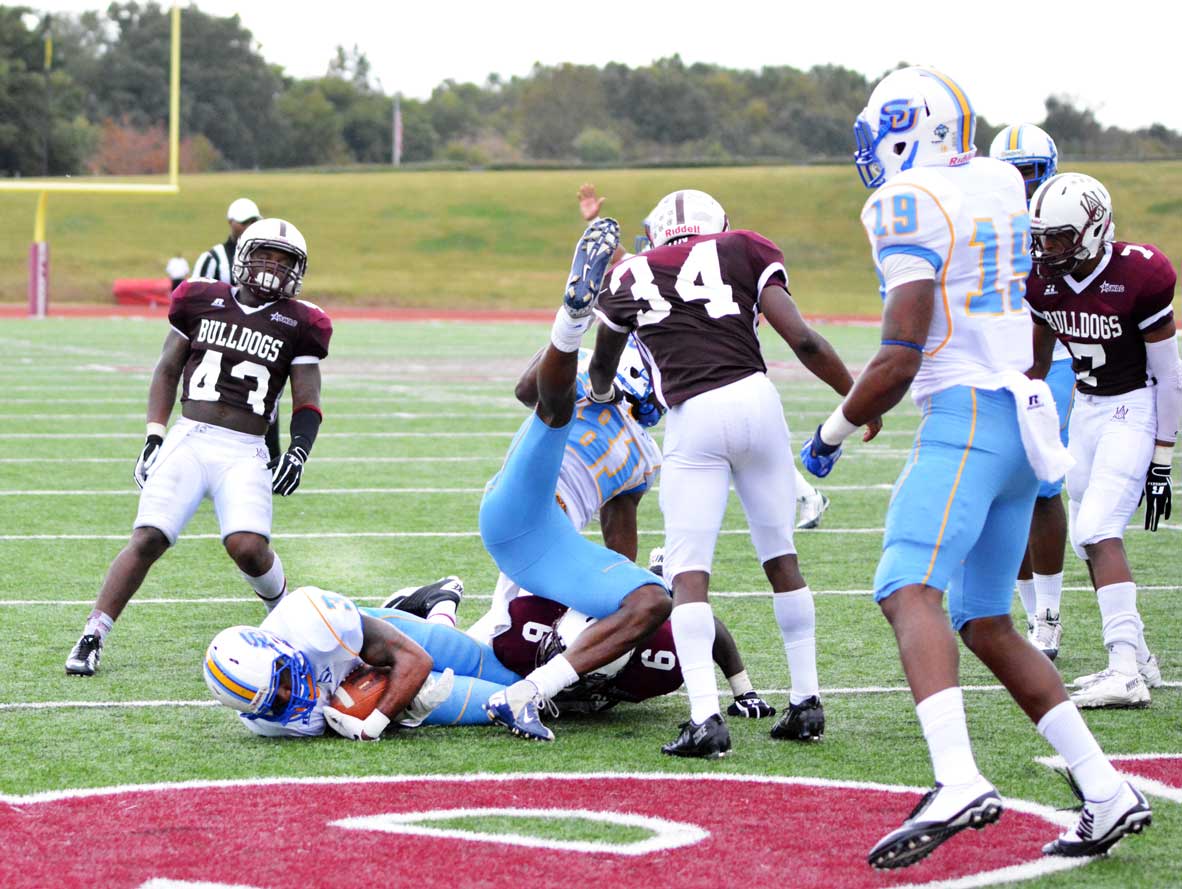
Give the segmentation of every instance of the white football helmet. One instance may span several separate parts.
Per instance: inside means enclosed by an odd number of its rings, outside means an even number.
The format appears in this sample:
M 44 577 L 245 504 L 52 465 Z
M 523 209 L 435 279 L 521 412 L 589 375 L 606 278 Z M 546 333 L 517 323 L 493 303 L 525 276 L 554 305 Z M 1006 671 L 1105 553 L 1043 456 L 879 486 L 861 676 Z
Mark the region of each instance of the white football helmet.
M 237 243 L 233 266 L 234 276 L 239 285 L 249 287 L 259 298 L 293 298 L 298 296 L 307 267 L 307 247 L 304 237 L 292 223 L 278 218 L 266 218 L 253 223 L 244 230 Z M 253 257 L 254 252 L 263 248 L 278 250 L 290 255 L 293 261 L 289 264 Z
M 1028 202 L 1039 186 L 1057 172 L 1057 148 L 1051 136 L 1038 126 L 1028 124 L 1008 125 L 998 132 L 991 144 L 989 151 L 990 157 L 1007 162 L 1017 167 L 1024 178 Z
M 206 651 L 203 671 L 206 684 L 218 702 L 244 714 L 246 718 L 286 724 L 297 720 L 307 722 L 313 711 L 319 693 L 306 656 L 273 633 L 257 627 L 235 626 L 222 631 L 216 635 Z M 284 675 L 289 677 L 290 697 L 281 711 L 273 712 L 277 692 Z
M 672 242 L 695 236 L 720 233 L 729 230 L 729 220 L 723 207 L 711 195 L 697 190 L 687 189 L 671 193 L 662 198 L 645 219 L 645 232 L 652 247 L 656 248 Z
M 553 632 L 553 638 L 547 642 L 543 642 L 539 649 L 546 649 L 546 661 L 569 649 L 581 633 L 597 620 L 573 609 L 569 609 L 556 623 Z M 606 681 L 616 676 L 626 665 L 633 652 L 629 650 L 614 660 L 580 677 L 581 682 L 597 683 Z
M 869 188 L 877 188 L 902 171 L 921 166 L 959 166 L 971 160 L 976 151 L 974 143 L 976 117 L 968 97 L 958 85 L 945 75 L 929 68 L 910 67 L 895 71 L 885 77 L 872 92 L 867 105 L 853 123 L 856 148 L 854 160 L 863 182 Z
M 1063 173 L 1050 178 L 1035 191 L 1030 203 L 1032 246 L 1031 254 L 1035 273 L 1041 277 L 1056 278 L 1072 274 L 1084 263 L 1095 258 L 1114 237 L 1113 213 L 1110 195 L 1102 184 L 1091 176 L 1079 173 Z

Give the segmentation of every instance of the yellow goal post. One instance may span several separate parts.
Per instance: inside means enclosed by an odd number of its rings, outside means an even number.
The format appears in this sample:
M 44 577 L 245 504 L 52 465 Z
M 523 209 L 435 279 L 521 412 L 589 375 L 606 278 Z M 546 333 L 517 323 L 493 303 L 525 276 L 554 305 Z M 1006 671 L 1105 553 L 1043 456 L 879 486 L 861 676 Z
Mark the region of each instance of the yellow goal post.
M 181 27 L 180 6 L 175 1 L 171 8 L 169 132 L 169 164 L 167 184 L 130 183 L 75 182 L 68 179 L 38 180 L 24 180 L 0 179 L 0 192 L 35 192 L 39 194 L 35 212 L 33 240 L 29 253 L 28 304 L 30 317 L 43 317 L 48 313 L 49 293 L 49 245 L 47 237 L 47 221 L 48 199 L 50 193 L 166 194 L 173 195 L 179 193 L 180 61 L 181 52 L 180 31 Z M 47 64 L 50 58 L 52 44 L 48 42 L 46 50 Z

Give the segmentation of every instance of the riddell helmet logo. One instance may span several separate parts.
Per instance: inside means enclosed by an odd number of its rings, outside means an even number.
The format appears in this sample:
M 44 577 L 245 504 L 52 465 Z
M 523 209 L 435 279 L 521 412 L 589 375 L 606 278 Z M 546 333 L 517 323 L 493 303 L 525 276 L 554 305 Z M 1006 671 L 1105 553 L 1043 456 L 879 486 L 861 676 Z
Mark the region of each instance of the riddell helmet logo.
M 664 236 L 666 240 L 680 236 L 701 234 L 701 229 L 700 225 L 683 224 L 667 227 L 664 231 Z

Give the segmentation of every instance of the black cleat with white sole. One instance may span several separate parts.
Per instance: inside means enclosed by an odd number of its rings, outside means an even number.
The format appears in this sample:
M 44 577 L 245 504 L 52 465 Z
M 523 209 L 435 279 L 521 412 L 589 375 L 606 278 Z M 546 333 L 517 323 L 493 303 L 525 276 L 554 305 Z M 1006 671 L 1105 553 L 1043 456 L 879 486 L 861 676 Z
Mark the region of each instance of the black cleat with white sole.
M 981 829 L 999 820 L 1002 812 L 1002 801 L 993 786 L 981 776 L 970 784 L 951 787 L 939 784 L 925 795 L 902 826 L 881 839 L 868 854 L 868 864 L 877 869 L 892 869 L 910 866 L 926 857 L 941 844 L 965 828 Z
M 818 696 L 811 696 L 797 704 L 790 704 L 788 708 L 771 728 L 770 733 L 771 737 L 778 740 L 819 741 L 824 736 L 825 724 L 824 711 Z
M 1077 822 L 1057 839 L 1043 847 L 1044 854 L 1067 857 L 1089 857 L 1104 854 L 1127 835 L 1140 833 L 1152 823 L 1152 811 L 1144 796 L 1128 782 L 1122 782 L 1120 789 L 1109 801 L 1097 802 L 1083 800 L 1072 779 L 1072 788 L 1083 802 Z
M 442 602 L 451 601 L 458 607 L 462 599 L 464 589 L 462 580 L 455 575 L 442 578 L 432 583 L 410 591 L 400 590 L 394 593 L 382 603 L 381 608 L 395 608 L 425 619 L 433 607 Z

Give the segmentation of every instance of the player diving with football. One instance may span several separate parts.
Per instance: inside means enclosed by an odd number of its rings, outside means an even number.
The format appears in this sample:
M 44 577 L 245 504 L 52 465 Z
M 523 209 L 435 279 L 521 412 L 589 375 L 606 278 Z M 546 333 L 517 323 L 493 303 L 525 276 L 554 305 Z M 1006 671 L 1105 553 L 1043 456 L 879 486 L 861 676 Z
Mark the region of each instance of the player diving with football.
M 634 341 L 630 341 L 621 358 L 615 380 L 617 400 L 597 403 L 588 400 L 589 380 L 586 370 L 580 370 L 576 380 L 576 407 L 554 496 L 576 530 L 583 531 L 598 515 L 604 546 L 635 561 L 638 553 L 637 513 L 641 498 L 650 489 L 660 466 L 661 452 L 647 430 L 657 424 L 664 412 L 653 392 L 650 374 Z M 730 632 L 716 618 L 716 641 L 712 655 L 729 683 L 734 699 L 727 707 L 730 715 L 752 718 L 771 716 L 776 712 L 756 693 Z M 488 642 L 501 635 L 520 629 L 510 616 L 510 606 L 522 591 L 507 575 L 500 574 L 489 610 L 466 631 L 478 640 Z M 520 402 L 532 409 L 537 405 L 537 366 L 544 352 L 540 351 L 522 372 L 514 393 Z M 540 598 L 536 604 L 543 617 L 525 618 L 525 623 L 552 623 L 559 617 L 549 609 L 557 604 Z M 676 667 L 676 656 L 671 643 L 662 665 L 667 671 Z M 590 349 L 580 351 L 580 367 L 590 359 Z M 672 688 L 682 685 L 679 667 Z M 568 690 L 561 698 L 569 701 L 573 690 Z M 567 626 L 576 626 L 574 611 Z M 530 605 L 522 604 L 522 612 L 529 612 Z
M 1103 853 L 1125 836 L 1149 826 L 1152 812 L 1144 797 L 1117 773 L 1088 729 L 1053 665 L 1010 622 L 1012 591 L 1026 543 L 1039 480 L 1059 478 L 1072 464 L 1059 438 L 1058 421 L 1046 383 L 1024 375 L 1033 363 L 1033 325 L 1023 299 L 1030 262 L 1026 197 L 1021 177 L 1012 165 L 975 155 L 975 113 L 962 87 L 936 70 L 914 67 L 892 72 L 877 85 L 855 122 L 856 166 L 864 185 L 875 190 L 861 211 L 884 299 L 881 346 L 843 402 L 805 444 L 801 455 L 808 469 L 824 475 L 840 457 L 842 441 L 868 420 L 893 408 L 909 390 L 924 416 L 887 510 L 883 548 L 875 579 L 875 596 L 895 635 L 937 781 L 900 828 L 885 835 L 868 853 L 873 868 L 900 868 L 917 862 L 964 828 L 981 829 L 1000 818 L 1003 802 L 992 784 L 980 773 L 970 745 L 958 672 L 957 631 L 968 648 L 990 669 L 1067 764 L 1084 801 L 1078 821 L 1042 850 L 1048 855 L 1087 856 Z
M 1150 653 L 1136 603 L 1137 591 L 1123 542 L 1125 527 L 1142 500 L 1146 503 L 1144 528 L 1154 532 L 1171 511 L 1171 466 L 1182 406 L 1182 386 L 1172 302 L 1177 278 L 1170 259 L 1155 245 L 1114 240 L 1112 201 L 1106 188 L 1091 176 L 1065 172 L 1046 181 L 1035 193 L 1030 205 L 1034 269 L 1025 294 L 1035 322 L 1035 360 L 1044 370 L 1062 345 L 1071 351 L 1076 378 L 1076 404 L 1071 416 L 1069 449 L 1076 463 L 1067 473 L 1071 543 L 1076 554 L 1085 561 L 1098 598 L 1108 662 L 1106 669 L 1076 679 L 1072 700 L 1082 708 L 1148 706 L 1151 688 L 1163 684 L 1156 657 Z
M 732 231 L 724 208 L 707 193 L 686 189 L 662 197 L 645 222 L 651 248 L 616 265 L 600 290 L 595 311 L 602 322 L 589 370 L 592 402 L 611 396 L 613 379 L 630 335 L 634 335 L 652 372 L 657 400 L 668 409 L 660 502 L 665 524 L 663 576 L 671 583 L 674 599 L 672 626 L 690 703 L 689 719 L 681 724 L 677 738 L 661 748 L 667 755 L 714 758 L 731 749 L 730 733 L 720 711 L 712 652 L 716 626 L 708 595 L 714 552 L 733 482 L 746 515 L 756 553 L 771 586 L 773 610 L 782 637 L 792 683 L 788 708 L 771 729 L 772 737 L 785 740 L 817 741 L 825 730 L 816 663 L 815 613 L 812 593 L 800 571 L 793 539 L 795 503 L 793 456 L 780 395 L 767 375 L 756 326 L 761 312 L 809 371 L 841 394 L 850 391 L 852 377 L 831 345 L 804 321 L 791 298 L 782 253 L 773 243 L 753 231 Z M 880 423 L 868 422 L 867 440 L 877 434 Z
M 1041 482 L 1035 502 L 1027 549 L 1018 573 L 1017 588 L 1026 614 L 1028 638 L 1050 659 L 1055 660 L 1059 651 L 1062 629 L 1060 618 L 1064 560 L 1067 537 L 1067 517 L 1062 498 L 1064 478 Z M 989 156 L 1014 165 L 1022 176 L 1028 202 L 1039 186 L 1057 172 L 1057 148 L 1052 137 L 1039 127 L 1029 124 L 1003 126 L 990 145 Z M 1059 418 L 1061 439 L 1066 446 L 1069 440 L 1069 421 L 1074 399 L 1075 381 L 1070 352 L 1061 343 L 1056 343 L 1051 362 L 1043 377 L 1052 391 Z
M 618 658 L 656 630 L 669 617 L 670 601 L 662 580 L 624 555 L 584 539 L 555 499 L 568 439 L 575 419 L 579 349 L 583 336 L 593 321 L 592 304 L 619 243 L 619 227 L 614 219 L 599 219 L 590 224 L 578 241 L 561 305 L 552 327 L 550 340 L 536 364 L 537 406 L 518 431 L 500 471 L 487 485 L 480 509 L 479 523 L 483 544 L 499 568 L 516 586 L 565 605 L 597 620 L 565 651 L 530 672 L 523 680 L 490 697 L 484 704 L 489 719 L 508 727 L 514 735 L 533 740 L 553 740 L 554 735 L 541 721 L 538 707 L 592 671 Z M 592 401 L 616 402 L 614 383 L 609 382 Z
M 168 332 L 149 386 L 146 439 L 134 470 L 134 480 L 142 489 L 130 540 L 109 567 L 93 609 L 64 666 L 68 675 L 92 676 L 98 668 L 105 638 L 152 566 L 177 539 L 204 498 L 212 499 L 225 549 L 255 593 L 270 610 L 281 600 L 287 585 L 282 563 L 270 545 L 273 493 L 286 497 L 296 490 L 322 420 L 320 361 L 326 357 L 333 328 L 327 315 L 316 305 L 298 298 L 307 267 L 307 248 L 303 236 L 292 223 L 274 217 L 254 222 L 241 234 L 234 257 L 236 285 L 195 278 L 181 284 L 172 295 Z M 270 463 L 264 435 L 275 401 L 290 380 L 293 404 L 289 448 Z M 182 417 L 167 429 L 180 384 Z

